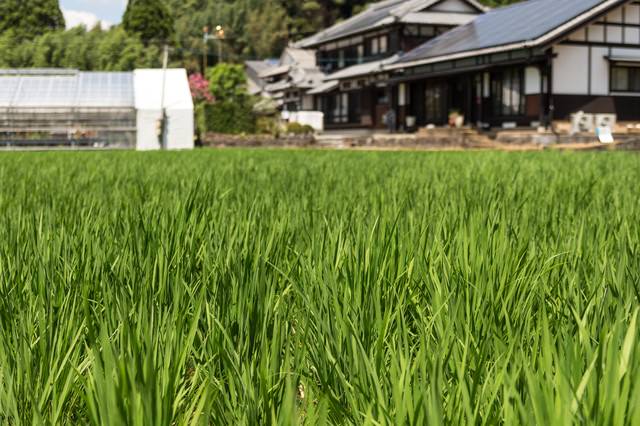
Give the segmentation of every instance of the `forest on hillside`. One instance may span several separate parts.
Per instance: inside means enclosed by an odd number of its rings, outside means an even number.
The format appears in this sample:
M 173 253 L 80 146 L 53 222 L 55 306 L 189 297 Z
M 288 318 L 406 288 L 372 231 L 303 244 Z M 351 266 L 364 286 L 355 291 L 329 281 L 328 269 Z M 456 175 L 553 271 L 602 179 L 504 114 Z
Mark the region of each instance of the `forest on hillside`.
M 207 60 L 211 63 L 217 62 L 219 50 L 225 62 L 278 56 L 284 46 L 358 13 L 372 1 L 359 0 L 130 0 L 121 25 L 104 30 L 99 27 L 64 29 L 64 20 L 57 0 L 0 0 L 0 67 L 69 67 L 85 70 L 128 70 L 138 67 L 160 66 L 162 45 L 171 45 L 171 63 L 193 69 L 199 68 L 204 56 L 203 29 L 223 26 L 226 35 L 220 47 L 214 42 L 207 43 Z M 486 0 L 485 4 L 492 6 L 514 2 L 514 0 Z

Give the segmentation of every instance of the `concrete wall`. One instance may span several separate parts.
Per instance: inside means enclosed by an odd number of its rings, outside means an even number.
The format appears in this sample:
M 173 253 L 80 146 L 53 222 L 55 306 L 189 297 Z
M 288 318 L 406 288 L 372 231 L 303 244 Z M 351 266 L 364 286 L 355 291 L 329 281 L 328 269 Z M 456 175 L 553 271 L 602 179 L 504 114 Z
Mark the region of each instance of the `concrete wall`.
M 309 125 L 317 131 L 324 131 L 324 113 L 317 111 L 299 111 L 290 113 L 289 112 L 288 119 L 289 122 L 295 122 L 304 125 Z

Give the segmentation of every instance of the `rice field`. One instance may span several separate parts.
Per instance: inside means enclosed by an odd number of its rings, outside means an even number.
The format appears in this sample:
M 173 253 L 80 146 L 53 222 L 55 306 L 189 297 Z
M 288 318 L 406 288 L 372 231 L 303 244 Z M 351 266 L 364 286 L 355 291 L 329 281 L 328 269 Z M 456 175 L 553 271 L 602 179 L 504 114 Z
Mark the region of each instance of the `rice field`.
M 182 153 L 7 153 L 0 155 L 0 424 L 193 425 L 288 425 L 591 424 L 640 425 L 640 351 L 638 315 L 640 304 L 640 156 L 627 153 L 580 154 L 540 153 L 391 153 L 229 150 Z

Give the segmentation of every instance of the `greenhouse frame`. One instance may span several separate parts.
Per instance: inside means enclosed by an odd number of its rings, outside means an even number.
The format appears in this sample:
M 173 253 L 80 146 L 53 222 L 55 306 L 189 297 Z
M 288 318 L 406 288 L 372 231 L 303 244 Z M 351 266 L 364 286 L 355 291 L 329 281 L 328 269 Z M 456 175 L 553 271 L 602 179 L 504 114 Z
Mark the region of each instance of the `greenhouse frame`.
M 182 69 L 162 70 L 137 70 L 133 72 L 84 72 L 66 69 L 32 69 L 28 70 L 0 70 L 0 146 L 24 147 L 29 146 L 43 147 L 50 146 L 138 149 L 193 149 L 193 109 L 186 71 Z

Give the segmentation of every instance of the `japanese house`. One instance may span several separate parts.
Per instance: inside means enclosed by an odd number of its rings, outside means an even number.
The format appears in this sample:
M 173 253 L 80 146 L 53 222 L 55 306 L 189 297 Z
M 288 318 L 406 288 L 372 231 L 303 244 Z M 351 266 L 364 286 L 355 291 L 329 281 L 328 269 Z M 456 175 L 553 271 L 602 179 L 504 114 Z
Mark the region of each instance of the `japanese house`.
M 287 47 L 276 64 L 259 61 L 249 61 L 244 63 L 248 76 L 248 85 L 253 94 L 260 94 L 274 100 L 282 111 L 313 110 L 313 96 L 306 93 L 308 90 L 320 84 L 324 75 L 316 65 L 316 57 L 314 51 L 292 47 Z
M 308 94 L 315 96 L 315 109 L 325 112 L 325 128 L 384 128 L 384 116 L 390 108 L 392 97 L 389 74 L 380 72 L 385 65 L 394 61 L 400 53 L 410 51 L 427 41 L 447 32 L 453 28 L 468 23 L 487 10 L 479 2 L 471 0 L 387 0 L 370 5 L 365 11 L 343 22 L 339 23 L 300 42 L 295 46 L 306 49 L 315 49 L 319 68 L 327 74 L 323 83 L 310 90 Z
M 465 123 L 485 128 L 548 125 L 554 120 L 565 120 L 578 111 L 597 114 L 616 114 L 619 121 L 640 121 L 640 2 L 632 0 L 530 0 L 491 11 L 426 43 L 386 65 L 381 72 L 388 73 L 400 127 L 446 124 L 450 112 L 456 111 L 464 116 Z

